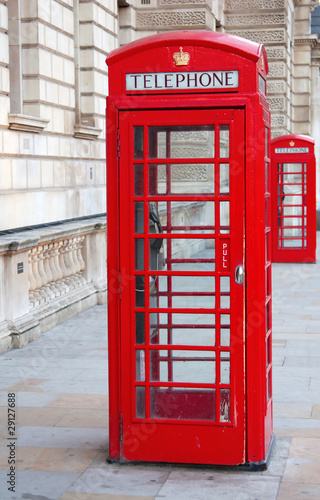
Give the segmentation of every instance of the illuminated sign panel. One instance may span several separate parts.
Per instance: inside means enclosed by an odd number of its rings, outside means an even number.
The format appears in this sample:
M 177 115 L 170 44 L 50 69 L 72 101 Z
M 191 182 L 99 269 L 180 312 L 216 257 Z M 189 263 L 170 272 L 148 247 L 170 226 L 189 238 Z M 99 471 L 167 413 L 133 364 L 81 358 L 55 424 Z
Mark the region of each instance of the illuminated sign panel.
M 160 90 L 201 89 L 234 89 L 238 88 L 239 82 L 239 74 L 235 69 L 230 71 L 218 71 L 196 72 L 181 72 L 141 73 L 126 74 L 126 91 Z

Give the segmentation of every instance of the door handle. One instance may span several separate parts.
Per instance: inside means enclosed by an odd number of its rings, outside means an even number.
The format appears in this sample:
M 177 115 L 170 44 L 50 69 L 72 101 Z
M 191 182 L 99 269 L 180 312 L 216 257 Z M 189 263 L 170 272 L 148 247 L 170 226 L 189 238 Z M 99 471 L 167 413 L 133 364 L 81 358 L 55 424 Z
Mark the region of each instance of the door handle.
M 240 265 L 236 267 L 235 272 L 235 280 L 237 284 L 243 284 L 244 280 L 244 268 Z

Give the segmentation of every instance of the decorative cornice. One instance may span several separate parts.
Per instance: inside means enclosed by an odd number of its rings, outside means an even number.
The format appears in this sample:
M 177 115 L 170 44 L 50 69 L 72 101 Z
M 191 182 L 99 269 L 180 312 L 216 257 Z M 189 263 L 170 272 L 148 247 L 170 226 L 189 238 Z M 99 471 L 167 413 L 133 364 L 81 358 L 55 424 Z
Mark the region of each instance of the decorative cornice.
M 50 120 L 45 119 L 28 115 L 18 114 L 14 114 L 10 113 L 8 116 L 9 124 L 9 128 L 15 130 L 31 132 L 38 133 L 44 130 L 47 126 Z
M 311 35 L 306 35 L 302 36 L 298 35 L 294 37 L 294 44 L 297 45 L 311 45 L 309 46 L 314 47 L 317 45 L 318 41 L 318 35 L 316 34 L 309 34 Z
M 93 140 L 97 139 L 100 134 L 102 130 L 103 129 L 98 129 L 94 127 L 87 126 L 80 124 L 76 125 L 74 125 L 74 136 L 78 138 L 84 139 Z

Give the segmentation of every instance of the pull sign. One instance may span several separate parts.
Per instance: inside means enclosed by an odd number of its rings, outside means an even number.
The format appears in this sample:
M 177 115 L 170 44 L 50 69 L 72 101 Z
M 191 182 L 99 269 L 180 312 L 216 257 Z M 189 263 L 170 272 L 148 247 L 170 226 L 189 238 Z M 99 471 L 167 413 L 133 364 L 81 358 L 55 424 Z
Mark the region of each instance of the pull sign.
M 230 240 L 228 239 L 223 239 L 219 242 L 221 242 L 221 260 L 222 264 L 221 265 L 221 270 L 227 272 L 231 271 L 230 270 Z

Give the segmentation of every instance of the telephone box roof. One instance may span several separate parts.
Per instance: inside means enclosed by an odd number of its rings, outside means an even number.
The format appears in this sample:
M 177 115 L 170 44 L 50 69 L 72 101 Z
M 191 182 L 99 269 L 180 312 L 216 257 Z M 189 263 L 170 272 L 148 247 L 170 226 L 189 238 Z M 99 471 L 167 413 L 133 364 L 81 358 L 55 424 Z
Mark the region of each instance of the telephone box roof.
M 189 31 L 178 31 L 168 32 L 156 35 L 149 36 L 127 44 L 110 52 L 106 60 L 108 65 L 114 64 L 121 60 L 143 51 L 163 46 L 168 47 L 183 43 L 195 46 L 207 47 L 211 49 L 218 49 L 241 56 L 254 62 L 258 61 L 263 54 L 265 73 L 268 74 L 268 64 L 265 49 L 263 45 L 243 38 L 225 33 L 204 31 L 191 30 Z

